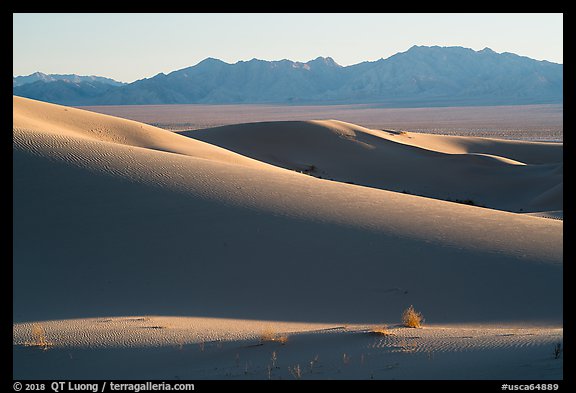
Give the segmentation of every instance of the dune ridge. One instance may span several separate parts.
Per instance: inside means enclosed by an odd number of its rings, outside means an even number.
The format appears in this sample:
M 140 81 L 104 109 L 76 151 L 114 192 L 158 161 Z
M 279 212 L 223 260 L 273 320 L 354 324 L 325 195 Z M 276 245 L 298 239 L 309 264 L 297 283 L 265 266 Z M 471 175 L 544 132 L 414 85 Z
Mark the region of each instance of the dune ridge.
M 562 193 L 552 192 L 563 180 L 562 143 L 532 143 L 479 138 L 427 135 L 404 132 L 374 130 L 335 120 L 319 121 L 296 121 L 251 123 L 184 132 L 186 136 L 222 147 L 264 162 L 309 174 L 313 176 L 388 190 L 419 195 L 438 199 L 468 201 L 481 206 L 516 212 L 554 211 L 562 209 Z M 544 203 L 540 197 L 544 192 L 552 196 Z
M 14 104 L 13 119 L 14 127 L 20 129 L 23 134 L 34 132 L 52 137 L 74 140 L 105 142 L 133 147 L 138 147 L 194 157 L 250 166 L 262 166 L 252 160 L 208 144 L 188 141 L 173 133 L 138 122 L 101 114 L 96 114 L 82 110 L 13 96 Z M 17 138 L 20 132 L 15 132 Z

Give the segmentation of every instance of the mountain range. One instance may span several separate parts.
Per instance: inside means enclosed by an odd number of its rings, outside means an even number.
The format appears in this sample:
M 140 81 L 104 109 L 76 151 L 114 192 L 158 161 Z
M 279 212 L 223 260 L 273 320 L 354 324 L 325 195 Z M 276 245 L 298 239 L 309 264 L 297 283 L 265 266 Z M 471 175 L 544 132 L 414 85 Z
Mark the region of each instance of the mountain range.
M 390 106 L 497 105 L 548 103 L 561 103 L 563 99 L 563 65 L 545 61 L 540 61 L 510 53 L 497 53 L 488 48 L 478 51 L 461 47 L 414 46 L 408 50 L 384 59 L 340 67 L 331 57 L 319 57 L 305 63 L 288 60 L 268 61 L 255 59 L 230 64 L 214 58 L 208 58 L 193 66 L 126 84 L 102 77 L 70 75 L 49 75 L 38 73 L 13 78 L 13 94 L 19 96 L 66 105 L 78 105 L 214 104 L 257 103 L 292 104 L 326 104 L 377 103 Z
M 73 83 L 90 82 L 97 82 L 114 86 L 121 86 L 127 84 L 125 83 L 116 81 L 110 78 L 95 76 L 82 76 L 74 74 L 45 74 L 41 72 L 36 72 L 27 76 L 19 76 L 13 78 L 13 87 L 29 84 L 40 81 L 46 83 L 58 81 L 63 81 Z

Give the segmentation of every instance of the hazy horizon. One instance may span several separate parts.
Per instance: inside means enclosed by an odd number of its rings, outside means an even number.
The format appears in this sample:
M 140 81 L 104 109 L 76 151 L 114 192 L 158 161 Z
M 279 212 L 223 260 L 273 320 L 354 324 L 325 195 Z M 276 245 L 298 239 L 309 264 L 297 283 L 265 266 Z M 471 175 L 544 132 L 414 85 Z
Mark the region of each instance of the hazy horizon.
M 271 61 L 286 59 L 303 63 L 321 57 L 330 57 L 342 67 L 369 61 L 376 61 L 407 50 L 413 46 L 460 46 L 478 51 L 487 47 L 498 53 L 509 52 L 539 60 L 563 64 L 563 14 L 283 14 L 13 14 L 13 76 L 28 75 L 32 73 L 94 75 L 103 76 L 127 83 L 192 66 L 207 58 L 215 58 L 231 64 L 256 59 Z M 534 29 L 535 24 L 542 28 Z

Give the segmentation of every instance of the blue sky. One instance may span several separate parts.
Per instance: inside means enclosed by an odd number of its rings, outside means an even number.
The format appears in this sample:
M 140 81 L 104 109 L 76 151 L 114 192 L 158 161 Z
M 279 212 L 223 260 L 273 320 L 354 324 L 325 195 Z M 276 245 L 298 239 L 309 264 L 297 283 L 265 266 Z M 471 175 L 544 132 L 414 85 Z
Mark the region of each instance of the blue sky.
M 166 73 L 196 64 L 207 57 L 214 57 L 230 63 L 255 58 L 266 60 L 287 59 L 304 62 L 320 56 L 329 56 L 342 66 L 385 58 L 416 45 L 461 46 L 478 50 L 488 47 L 497 52 L 510 52 L 540 60 L 563 63 L 563 14 L 557 14 L 348 14 L 80 14 L 46 14 L 13 14 L 13 75 L 27 75 L 36 71 L 47 73 L 70 73 L 106 76 L 125 82 L 150 77 L 162 72 Z

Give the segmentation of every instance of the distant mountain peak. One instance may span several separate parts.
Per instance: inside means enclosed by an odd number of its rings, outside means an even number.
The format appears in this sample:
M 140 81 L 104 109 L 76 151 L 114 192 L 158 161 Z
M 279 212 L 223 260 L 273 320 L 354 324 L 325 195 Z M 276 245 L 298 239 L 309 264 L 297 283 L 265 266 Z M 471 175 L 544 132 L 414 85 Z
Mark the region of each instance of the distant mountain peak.
M 414 45 L 410 47 L 406 52 L 414 52 L 425 51 L 439 49 L 442 47 L 436 45 L 432 46 L 420 45 Z
M 309 61 L 305 64 L 322 64 L 333 67 L 342 67 L 337 63 L 336 63 L 332 57 L 324 57 L 320 56 L 315 59 Z
M 210 57 L 208 57 L 199 62 L 196 66 L 208 66 L 213 65 L 228 64 L 221 60 L 216 58 Z M 189 67 L 187 68 L 191 68 L 193 67 Z
M 405 53 L 412 52 L 428 52 L 432 51 L 436 52 L 447 51 L 476 52 L 473 49 L 460 46 L 444 46 L 434 45 L 430 46 L 424 45 L 414 45 L 408 49 Z M 490 51 L 492 49 L 484 48 Z
M 13 87 L 20 86 L 41 81 L 46 83 L 60 81 L 76 83 L 87 82 L 97 82 L 113 86 L 120 86 L 126 84 L 109 78 L 91 75 L 90 76 L 73 74 L 47 74 L 40 72 L 35 72 L 29 75 L 13 77 Z

